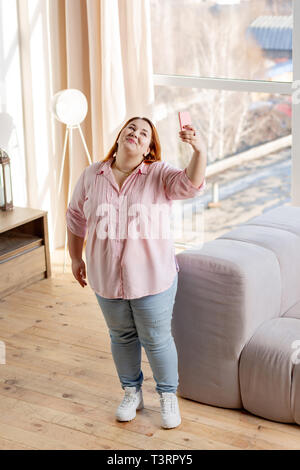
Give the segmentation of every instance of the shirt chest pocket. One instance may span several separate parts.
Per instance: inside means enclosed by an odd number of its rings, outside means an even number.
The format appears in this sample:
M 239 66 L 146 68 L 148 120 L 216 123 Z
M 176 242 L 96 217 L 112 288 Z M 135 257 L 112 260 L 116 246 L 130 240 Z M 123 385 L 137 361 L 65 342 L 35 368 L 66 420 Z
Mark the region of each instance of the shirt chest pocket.
M 86 196 L 86 197 L 83 204 L 83 212 L 86 220 L 89 221 L 89 220 L 91 216 L 91 198 L 88 196 Z
M 113 188 L 112 188 L 102 180 L 96 181 L 95 185 L 89 189 L 85 198 L 83 205 L 83 209 L 84 215 L 88 223 L 97 220 L 103 213 L 104 209 L 108 210 L 111 205 L 113 205 Z
M 86 219 L 88 223 L 90 222 L 93 217 L 94 212 L 95 208 L 93 207 L 94 195 L 94 188 L 92 187 L 90 187 L 87 192 L 83 204 L 83 212 Z

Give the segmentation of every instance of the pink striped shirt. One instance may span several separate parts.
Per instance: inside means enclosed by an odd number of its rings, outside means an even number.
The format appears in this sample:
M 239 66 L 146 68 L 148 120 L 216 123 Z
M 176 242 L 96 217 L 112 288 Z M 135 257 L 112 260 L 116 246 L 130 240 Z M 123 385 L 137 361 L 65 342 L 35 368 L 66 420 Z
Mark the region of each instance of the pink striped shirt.
M 177 169 L 168 162 L 160 161 L 149 164 L 142 162 L 124 181 L 120 190 L 111 168 L 113 156 L 107 161 L 102 161 L 91 164 L 83 171 L 76 184 L 66 214 L 66 220 L 69 230 L 83 239 L 87 231 L 86 256 L 87 278 L 92 289 L 102 297 L 131 299 L 159 293 L 170 287 L 179 269 L 175 253 L 174 241 L 170 232 L 172 200 L 192 198 L 199 195 L 207 185 L 205 181 L 197 188 L 186 175 L 186 170 Z

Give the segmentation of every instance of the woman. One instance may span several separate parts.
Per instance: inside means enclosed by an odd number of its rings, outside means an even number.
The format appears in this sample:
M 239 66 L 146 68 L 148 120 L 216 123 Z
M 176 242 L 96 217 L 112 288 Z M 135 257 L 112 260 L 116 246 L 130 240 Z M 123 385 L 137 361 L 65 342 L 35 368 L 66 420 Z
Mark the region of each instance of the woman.
M 136 417 L 136 411 L 144 407 L 142 392 L 141 345 L 145 349 L 156 383 L 156 390 L 160 396 L 162 427 L 173 428 L 179 425 L 181 420 L 176 393 L 178 382 L 178 370 L 177 351 L 171 331 L 171 321 L 177 286 L 179 268 L 176 259 L 174 247 L 169 231 L 172 200 L 189 198 L 199 195 L 205 185 L 206 157 L 201 140 L 192 126 L 186 126 L 185 130 L 179 132 L 180 138 L 191 145 L 195 152 L 186 170 L 180 170 L 161 160 L 160 144 L 156 128 L 148 118 L 133 117 L 123 126 L 106 158 L 87 167 L 81 175 L 75 187 L 66 215 L 68 231 L 68 243 L 74 277 L 83 288 L 87 284 L 85 264 L 82 258 L 83 242 L 88 228 L 86 251 L 87 273 L 90 285 L 94 291 L 108 327 L 111 340 L 111 349 L 118 376 L 125 395 L 116 413 L 116 418 L 121 421 L 129 421 Z

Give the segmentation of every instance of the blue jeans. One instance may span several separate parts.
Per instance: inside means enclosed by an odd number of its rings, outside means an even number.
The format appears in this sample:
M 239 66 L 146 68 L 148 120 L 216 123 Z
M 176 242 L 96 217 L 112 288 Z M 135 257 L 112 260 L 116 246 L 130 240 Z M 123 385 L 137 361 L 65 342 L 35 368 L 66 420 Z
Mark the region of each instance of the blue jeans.
M 108 327 L 111 340 L 111 349 L 114 361 L 122 388 L 135 386 L 138 391 L 141 387 L 144 379 L 141 367 L 141 346 L 143 346 L 150 364 L 156 384 L 156 391 L 160 394 L 164 392 L 176 392 L 178 385 L 178 360 L 176 347 L 171 331 L 171 323 L 178 281 L 178 272 L 174 279 L 172 286 L 163 292 L 134 299 L 108 299 L 96 294 L 97 299 Z

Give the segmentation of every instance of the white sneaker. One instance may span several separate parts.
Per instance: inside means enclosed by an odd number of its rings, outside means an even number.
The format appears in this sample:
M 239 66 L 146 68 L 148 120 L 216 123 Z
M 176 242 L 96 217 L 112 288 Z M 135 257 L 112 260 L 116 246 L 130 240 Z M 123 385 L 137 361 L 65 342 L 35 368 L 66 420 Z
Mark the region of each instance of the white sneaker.
M 116 416 L 117 420 L 122 421 L 130 421 L 136 417 L 136 410 L 140 410 L 140 409 L 144 408 L 144 404 L 143 400 L 142 389 L 136 392 L 136 386 L 132 387 L 124 387 L 125 395 L 123 399 L 116 412 Z
M 181 423 L 181 419 L 179 407 L 177 397 L 175 393 L 169 392 L 163 392 L 160 399 L 161 413 L 161 424 L 163 428 L 172 428 L 177 427 Z

